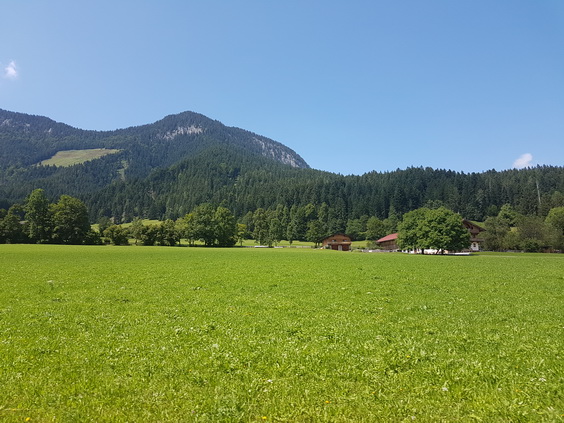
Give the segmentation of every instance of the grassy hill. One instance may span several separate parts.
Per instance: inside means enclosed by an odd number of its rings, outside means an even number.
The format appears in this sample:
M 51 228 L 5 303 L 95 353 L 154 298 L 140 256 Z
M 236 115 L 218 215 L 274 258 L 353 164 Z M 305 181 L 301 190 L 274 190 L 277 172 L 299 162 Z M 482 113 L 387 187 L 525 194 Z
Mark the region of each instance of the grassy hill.
M 68 150 L 60 151 L 50 158 L 41 162 L 40 165 L 47 166 L 53 166 L 66 167 L 71 166 L 100 158 L 110 154 L 114 154 L 119 152 L 121 150 L 113 149 L 98 148 L 100 149 Z

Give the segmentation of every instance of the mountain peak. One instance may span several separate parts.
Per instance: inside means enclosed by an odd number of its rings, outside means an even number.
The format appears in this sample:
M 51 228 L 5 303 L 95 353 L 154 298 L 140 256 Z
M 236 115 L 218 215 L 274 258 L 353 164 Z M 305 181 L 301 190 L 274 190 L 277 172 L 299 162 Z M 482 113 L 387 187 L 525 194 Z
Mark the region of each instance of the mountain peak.
M 226 126 L 201 114 L 189 111 L 171 115 L 151 124 L 110 131 L 94 131 L 77 129 L 65 124 L 56 122 L 48 118 L 0 110 L 0 168 L 10 166 L 28 166 L 36 164 L 60 151 L 99 148 L 118 149 L 124 151 L 132 162 L 142 155 L 149 166 L 144 165 L 145 173 L 156 167 L 166 167 L 186 159 L 202 149 L 217 144 L 239 148 L 251 155 L 259 155 L 293 167 L 309 168 L 308 164 L 294 151 L 278 142 L 242 129 Z M 135 163 L 128 163 L 129 167 L 137 168 Z

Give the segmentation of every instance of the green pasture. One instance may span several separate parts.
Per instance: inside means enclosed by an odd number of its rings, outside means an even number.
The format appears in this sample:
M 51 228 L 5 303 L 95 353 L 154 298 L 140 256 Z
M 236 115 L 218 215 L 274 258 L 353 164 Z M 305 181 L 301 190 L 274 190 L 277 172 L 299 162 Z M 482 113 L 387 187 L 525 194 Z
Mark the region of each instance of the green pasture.
M 293 241 L 290 245 L 290 241 L 283 240 L 274 245 L 277 247 L 285 247 L 308 248 L 314 248 L 314 242 L 300 241 Z M 241 245 L 246 247 L 254 247 L 260 245 L 253 239 L 246 239 L 240 244 L 238 241 L 237 246 Z
M 564 255 L 487 254 L 459 257 L 290 249 L 76 246 L 0 245 L 0 421 L 5 422 L 374 422 L 497 422 L 562 421 L 564 417 Z
M 121 150 L 113 149 L 95 148 L 97 149 L 69 150 L 59 151 L 52 157 L 39 163 L 42 165 L 47 165 L 65 167 L 86 162 L 92 160 L 97 159 L 110 154 L 118 153 Z

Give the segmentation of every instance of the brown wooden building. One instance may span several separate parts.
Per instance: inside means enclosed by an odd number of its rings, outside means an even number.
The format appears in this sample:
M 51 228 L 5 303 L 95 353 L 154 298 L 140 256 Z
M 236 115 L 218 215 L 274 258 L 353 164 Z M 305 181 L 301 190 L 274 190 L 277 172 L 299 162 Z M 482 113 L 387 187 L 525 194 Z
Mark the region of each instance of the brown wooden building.
M 481 245 L 484 241 L 484 239 L 479 237 L 479 234 L 485 230 L 485 229 L 474 223 L 466 219 L 463 219 L 463 224 L 470 234 L 471 238 L 470 240 L 471 242 L 470 251 L 481 251 Z
M 463 219 L 463 224 L 465 228 L 469 231 L 471 238 L 471 244 L 469 250 L 472 251 L 481 251 L 481 245 L 484 240 L 478 235 L 485 230 L 485 229 L 474 223 L 466 219 Z M 382 250 L 393 251 L 399 251 L 399 248 L 397 244 L 398 233 L 394 233 L 386 236 L 377 240 L 376 242 Z
M 343 251 L 350 251 L 352 241 L 350 237 L 345 234 L 340 233 L 332 235 L 326 238 L 322 241 L 322 247 L 327 248 L 334 250 Z
M 398 247 L 397 243 L 398 233 L 393 233 L 377 240 L 376 242 L 379 246 L 381 248 L 384 250 L 391 251 L 398 251 Z

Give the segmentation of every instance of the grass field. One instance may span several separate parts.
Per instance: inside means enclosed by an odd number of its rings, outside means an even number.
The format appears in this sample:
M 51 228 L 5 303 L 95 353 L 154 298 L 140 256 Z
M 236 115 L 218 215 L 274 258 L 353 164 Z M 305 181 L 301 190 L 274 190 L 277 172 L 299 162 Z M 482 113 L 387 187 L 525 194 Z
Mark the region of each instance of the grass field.
M 220 249 L 157 247 L 92 247 L 0 245 L 0 422 L 146 422 L 245 422 L 264 421 L 287 422 L 439 421 L 494 422 L 564 421 L 564 255 L 484 254 L 463 257 L 390 254 L 346 253 L 308 249 Z
M 54 156 L 49 159 L 45 160 L 40 163 L 42 165 L 47 165 L 65 167 L 86 162 L 92 160 L 97 159 L 110 154 L 118 153 L 121 150 L 98 148 L 96 149 L 72 150 L 66 150 L 57 152 Z

